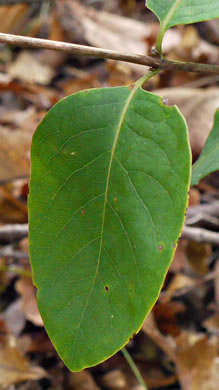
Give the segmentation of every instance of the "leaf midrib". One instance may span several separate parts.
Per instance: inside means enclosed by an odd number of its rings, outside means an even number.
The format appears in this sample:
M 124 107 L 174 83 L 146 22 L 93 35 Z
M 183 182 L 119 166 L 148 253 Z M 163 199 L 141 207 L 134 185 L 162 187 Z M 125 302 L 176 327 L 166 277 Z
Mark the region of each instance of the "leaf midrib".
M 173 4 L 173 5 L 170 9 L 167 15 L 164 19 L 162 25 L 162 30 L 165 32 L 169 22 L 174 14 L 179 5 L 181 1 L 182 0 L 176 0 L 175 4 Z
M 106 206 L 108 197 L 109 187 L 110 178 L 111 174 L 112 164 L 114 157 L 117 144 L 123 122 L 130 104 L 130 103 L 139 87 L 140 86 L 137 82 L 128 97 L 122 113 L 121 116 L 116 133 L 112 149 L 107 176 L 106 183 L 104 201 L 103 210 L 103 214 L 101 227 L 100 240 L 100 244 L 96 269 L 92 285 L 91 286 L 90 290 L 81 318 L 80 322 L 78 326 L 77 332 L 75 335 L 73 347 L 74 349 L 74 347 L 79 329 L 80 331 L 81 324 L 83 320 L 84 315 L 88 306 L 91 295 L 97 278 L 99 269 L 100 261 L 103 245 L 103 241 L 104 227 L 106 212 Z

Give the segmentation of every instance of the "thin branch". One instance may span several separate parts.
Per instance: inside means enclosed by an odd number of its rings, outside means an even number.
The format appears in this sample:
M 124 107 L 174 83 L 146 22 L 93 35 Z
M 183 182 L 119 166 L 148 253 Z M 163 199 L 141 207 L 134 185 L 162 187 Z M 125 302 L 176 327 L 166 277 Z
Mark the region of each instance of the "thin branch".
M 164 59 L 162 59 L 160 68 L 163 70 L 183 71 L 188 72 L 206 73 L 210 73 L 219 74 L 219 65 L 207 64 L 188 62 L 175 61 L 171 61 Z
M 219 233 L 214 232 L 206 229 L 191 227 L 189 227 L 185 225 L 182 233 L 181 238 L 185 239 L 189 239 L 199 243 L 204 242 L 219 245 Z M 21 239 L 27 236 L 28 236 L 28 224 L 8 224 L 10 225 L 5 225 L 0 227 L 0 242 L 4 241 L 8 241 L 10 242 L 12 241 Z
M 11 242 L 13 241 L 20 240 L 28 235 L 28 224 L 7 224 L 9 225 L 4 225 L 0 227 L 0 242 Z
M 211 230 L 219 229 L 219 218 L 200 212 L 200 213 L 189 218 L 186 218 L 186 225 L 189 226 L 193 225 L 197 225 L 200 227 L 205 227 L 206 229 L 206 226 Z
M 6 245 L 8 246 L 4 246 L 1 250 L 0 248 L 0 257 L 13 258 L 17 260 L 22 259 L 27 259 L 29 258 L 28 253 L 17 250 L 14 249 L 12 245 Z
M 154 56 L 147 56 L 135 54 L 121 53 L 116 51 L 82 45 L 80 45 L 63 42 L 54 41 L 36 38 L 33 38 L 15 35 L 0 33 L 0 43 L 30 48 L 37 48 L 62 51 L 81 56 L 89 56 L 122 61 L 132 63 L 148 66 L 154 69 L 169 70 L 179 70 L 191 72 L 195 72 L 214 73 L 219 74 L 219 65 L 192 63 L 190 63 L 171 61 Z
M 200 204 L 196 206 L 190 206 L 188 209 L 186 214 L 187 218 L 190 218 L 200 213 L 207 214 L 215 217 L 219 217 L 219 201 L 217 200 L 210 203 L 206 203 Z
M 41 0 L 0 0 L 0 6 L 3 5 L 8 5 L 6 6 L 10 5 L 23 4 L 28 4 L 39 3 L 43 1 Z
M 208 243 L 212 244 L 219 245 L 219 233 L 214 232 L 206 229 L 184 226 L 181 238 L 186 239 L 187 239 L 200 243 Z
M 215 279 L 216 279 L 217 275 L 219 275 L 219 272 L 213 271 L 214 272 L 210 272 L 206 275 L 197 280 L 194 280 L 194 283 L 190 285 L 188 285 L 184 287 L 179 288 L 172 293 L 171 292 L 171 297 L 179 297 L 183 295 L 187 294 L 193 290 L 198 288 L 202 285 L 206 283 L 210 282 Z M 161 299 L 166 297 L 170 293 L 166 290 L 161 292 L 160 297 Z
M 115 51 L 99 48 L 91 47 L 83 45 L 74 44 L 43 39 L 26 37 L 17 35 L 7 34 L 0 33 L 0 43 L 24 47 L 33 48 L 37 48 L 61 51 L 82 56 L 89 56 L 117 60 L 145 65 L 150 67 L 159 68 L 160 64 L 160 59 L 156 59 L 152 57 L 135 54 L 131 54 L 121 53 Z

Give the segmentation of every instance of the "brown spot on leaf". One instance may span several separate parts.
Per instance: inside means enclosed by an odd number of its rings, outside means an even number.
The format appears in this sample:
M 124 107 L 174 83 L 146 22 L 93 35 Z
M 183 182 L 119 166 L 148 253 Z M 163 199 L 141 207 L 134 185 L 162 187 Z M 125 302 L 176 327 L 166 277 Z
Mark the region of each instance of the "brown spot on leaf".
M 86 212 L 84 208 L 83 210 L 82 208 L 81 215 L 84 216 Z
M 134 88 L 134 84 L 132 84 L 128 86 L 129 90 L 132 90 Z
M 108 291 L 109 289 L 109 287 L 107 286 L 105 286 L 105 291 Z
M 163 249 L 163 245 L 159 245 L 158 248 L 161 252 Z
M 129 339 L 130 342 L 136 335 L 136 333 L 133 333 L 133 334 Z

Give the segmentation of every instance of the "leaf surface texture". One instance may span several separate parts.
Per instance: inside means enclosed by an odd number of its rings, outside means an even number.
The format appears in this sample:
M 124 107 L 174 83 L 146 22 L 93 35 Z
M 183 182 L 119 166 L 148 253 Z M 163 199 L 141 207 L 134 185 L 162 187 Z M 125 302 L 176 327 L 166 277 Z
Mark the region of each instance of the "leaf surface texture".
M 218 18 L 219 16 L 219 4 L 218 0 L 208 0 L 210 1 L 202 0 L 147 0 L 146 3 L 147 7 L 157 16 L 160 21 L 162 28 L 165 32 L 169 28 L 181 24 L 188 24 Z
M 217 110 L 215 114 L 214 123 L 213 127 L 207 139 L 206 143 L 198 160 L 194 163 L 192 173 L 192 185 L 198 184 L 201 179 L 211 173 L 219 169 L 219 110 Z
M 168 107 L 163 104 L 161 98 L 142 89 L 136 85 L 128 87 L 108 88 L 83 91 L 65 98 L 52 108 L 34 134 L 31 156 L 32 165 L 29 202 L 30 250 L 34 281 L 38 289 L 38 304 L 47 332 L 64 362 L 73 372 L 101 362 L 122 348 L 139 329 L 158 296 L 166 273 L 174 253 L 174 249 L 183 224 L 190 176 L 190 151 L 185 121 L 176 107 Z

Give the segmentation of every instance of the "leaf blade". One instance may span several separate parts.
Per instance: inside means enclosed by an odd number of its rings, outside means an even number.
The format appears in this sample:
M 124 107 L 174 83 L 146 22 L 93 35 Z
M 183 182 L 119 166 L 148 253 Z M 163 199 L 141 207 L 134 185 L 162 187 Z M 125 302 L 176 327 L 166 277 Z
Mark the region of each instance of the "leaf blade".
M 159 1 L 155 0 L 147 0 L 146 3 L 147 7 L 157 16 L 164 28 L 165 31 L 171 27 L 180 24 L 187 24 L 194 23 L 217 18 L 219 17 L 219 6 L 217 0 L 211 0 L 209 3 L 204 0 L 163 0 Z
M 157 297 L 174 252 L 173 246 L 177 239 L 183 223 L 190 172 L 190 154 L 185 123 L 175 107 L 165 107 L 160 98 L 136 86 L 132 89 L 125 87 L 85 91 L 71 96 L 57 104 L 47 115 L 35 134 L 32 149 L 32 167 L 29 204 L 30 212 L 30 250 L 35 284 L 38 288 L 39 307 L 48 333 L 62 358 L 70 369 L 77 371 L 106 359 L 125 345 L 130 337 L 139 330 L 144 319 Z M 179 188 L 180 201 L 175 194 L 176 184 Z M 170 231 L 163 227 L 163 223 L 172 225 Z M 178 158 L 183 155 L 183 163 L 179 164 Z
M 209 174 L 218 170 L 219 168 L 219 110 L 217 110 L 215 114 L 214 122 L 213 127 L 208 137 L 200 156 L 198 160 L 194 163 L 192 171 L 192 178 L 191 185 L 197 185 L 201 179 Z
M 146 5 L 158 18 L 160 22 L 160 31 L 157 40 L 157 50 L 161 53 L 161 46 L 164 34 L 168 29 L 174 26 L 181 24 L 189 24 L 217 18 L 219 17 L 219 4 L 217 0 L 212 0 L 208 2 L 205 0 L 146 0 Z

